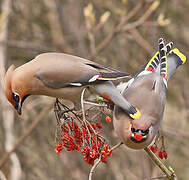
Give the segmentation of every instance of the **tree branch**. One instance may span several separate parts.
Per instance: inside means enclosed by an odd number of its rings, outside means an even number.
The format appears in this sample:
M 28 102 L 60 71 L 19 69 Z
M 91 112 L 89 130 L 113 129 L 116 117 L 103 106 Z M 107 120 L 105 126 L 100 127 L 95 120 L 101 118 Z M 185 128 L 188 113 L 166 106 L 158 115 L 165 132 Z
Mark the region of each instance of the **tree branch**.
M 131 29 L 133 30 L 129 30 L 129 31 L 134 39 L 135 39 L 136 43 L 137 43 L 151 56 L 153 52 L 154 51 L 152 47 L 147 40 L 145 40 L 136 28 Z
M 163 172 L 165 173 L 166 177 L 170 180 L 177 180 L 176 174 L 167 168 L 156 156 L 147 146 L 144 150 L 145 150 L 148 155 L 152 160 L 162 171 Z
M 137 13 L 142 6 L 143 0 L 140 0 L 140 1 L 132 11 L 128 13 L 128 15 L 121 17 L 121 18 L 118 24 L 116 24 L 112 30 L 104 39 L 96 48 L 96 51 L 94 53 L 93 52 L 89 58 L 90 59 L 94 58 L 95 57 L 103 50 L 107 47 L 107 46 L 120 31 L 121 33 L 121 31 L 123 27 L 128 21 L 130 19 L 137 14 Z

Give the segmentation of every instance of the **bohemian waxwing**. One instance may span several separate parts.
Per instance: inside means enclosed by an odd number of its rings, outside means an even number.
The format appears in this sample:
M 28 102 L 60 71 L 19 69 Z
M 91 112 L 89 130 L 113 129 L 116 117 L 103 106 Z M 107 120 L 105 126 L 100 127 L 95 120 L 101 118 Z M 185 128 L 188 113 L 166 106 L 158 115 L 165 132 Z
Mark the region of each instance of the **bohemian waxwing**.
M 134 149 L 142 149 L 148 146 L 152 141 L 157 134 L 163 117 L 163 114 L 166 101 L 167 81 L 172 75 L 175 71 L 177 67 L 185 63 L 186 57 L 176 48 L 172 50 L 172 43 L 170 43 L 166 46 L 164 46 L 164 42 L 162 38 L 159 41 L 159 52 L 156 53 L 149 62 L 146 63 L 146 64 L 138 74 L 128 82 L 125 86 L 121 85 L 124 89 L 122 93 L 132 105 L 138 107 L 141 112 L 140 118 L 133 120 L 126 114 L 117 106 L 114 107 L 114 116 L 113 121 L 115 130 L 122 142 L 127 146 Z
M 30 95 L 43 95 L 67 99 L 76 102 L 80 100 L 81 93 L 84 88 L 88 86 L 93 87 L 99 95 L 117 105 L 120 107 L 134 119 L 140 116 L 139 110 L 132 106 L 120 93 L 111 81 L 121 78 L 128 77 L 129 75 L 128 73 L 122 72 L 116 70 L 96 63 L 82 58 L 66 54 L 60 53 L 45 53 L 39 55 L 34 59 L 27 63 L 15 69 L 14 65 L 10 66 L 8 70 L 5 75 L 4 86 L 5 93 L 8 100 L 15 108 L 20 115 L 22 106 L 25 99 Z

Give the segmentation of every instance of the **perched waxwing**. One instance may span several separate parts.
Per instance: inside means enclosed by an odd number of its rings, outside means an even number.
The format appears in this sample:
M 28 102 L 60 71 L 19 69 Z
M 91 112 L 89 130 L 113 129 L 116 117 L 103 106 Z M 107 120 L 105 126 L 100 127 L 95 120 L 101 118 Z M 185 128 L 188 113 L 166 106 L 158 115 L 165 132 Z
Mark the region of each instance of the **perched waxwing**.
M 121 94 L 114 85 L 111 80 L 116 80 L 120 78 L 128 77 L 130 75 L 128 73 L 122 72 L 96 63 L 82 58 L 66 54 L 60 53 L 45 53 L 39 55 L 34 59 L 23 65 L 15 69 L 13 65 L 9 67 L 8 71 L 6 73 L 4 81 L 4 88 L 6 96 L 9 102 L 14 106 L 18 113 L 21 114 L 21 110 L 24 100 L 30 95 L 43 95 L 66 99 L 70 100 L 74 102 L 80 101 L 81 93 L 84 88 L 88 86 L 93 87 L 97 93 L 106 99 L 119 106 L 134 119 L 140 116 L 139 110 L 132 106 Z
M 167 44 L 167 46 L 164 46 L 164 42 L 162 38 L 159 41 L 159 50 L 152 58 L 149 62 L 147 62 L 137 75 L 125 84 L 121 84 L 120 88 L 124 88 L 122 95 L 134 106 L 140 108 L 141 116 L 137 119 L 133 120 L 117 106 L 114 107 L 114 116 L 113 121 L 115 130 L 122 142 L 127 146 L 133 149 L 142 149 L 148 146 L 152 141 L 157 134 L 159 130 L 163 117 L 164 109 L 166 101 L 167 83 L 168 80 L 172 75 L 175 71 L 177 67 L 185 63 L 186 57 L 177 49 L 172 49 L 172 43 Z

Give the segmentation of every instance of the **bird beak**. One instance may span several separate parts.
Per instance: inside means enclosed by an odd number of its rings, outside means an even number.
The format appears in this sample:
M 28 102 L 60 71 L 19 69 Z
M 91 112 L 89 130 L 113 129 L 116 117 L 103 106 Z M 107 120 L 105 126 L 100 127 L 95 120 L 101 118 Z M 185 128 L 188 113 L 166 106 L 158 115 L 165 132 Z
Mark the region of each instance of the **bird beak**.
M 16 103 L 15 109 L 16 109 L 18 114 L 21 115 L 22 113 L 22 106 L 27 97 L 31 95 L 29 94 L 25 95 L 21 100 L 18 101 L 20 102 Z
M 17 111 L 17 112 L 20 116 L 22 113 L 22 107 L 20 106 L 18 106 Z
M 21 115 L 22 113 L 22 106 L 20 104 L 16 104 L 15 108 L 18 114 Z

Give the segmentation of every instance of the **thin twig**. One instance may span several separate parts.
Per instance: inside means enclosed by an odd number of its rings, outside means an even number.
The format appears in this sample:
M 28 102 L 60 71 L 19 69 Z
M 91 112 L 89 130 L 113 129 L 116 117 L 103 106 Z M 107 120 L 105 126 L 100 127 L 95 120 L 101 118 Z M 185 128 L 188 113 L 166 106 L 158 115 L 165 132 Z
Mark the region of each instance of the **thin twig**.
M 158 6 L 158 4 L 159 6 L 158 1 L 154 1 L 146 11 L 140 19 L 132 23 L 130 23 L 126 25 L 122 28 L 122 32 L 125 32 L 132 29 L 144 24 L 144 23 L 148 18 L 155 10 Z
M 123 27 L 128 21 L 129 20 L 134 16 L 136 15 L 139 10 L 142 6 L 143 0 L 140 0 L 140 1 L 132 11 L 128 13 L 128 15 L 121 17 L 121 18 L 118 24 L 116 24 L 112 30 L 104 39 L 101 43 L 97 45 L 96 50 L 95 52 L 90 55 L 92 56 L 89 56 L 89 59 L 91 59 L 95 57 L 103 50 L 107 47 L 107 46 L 120 31 L 121 33 L 121 31 Z
M 101 107 L 107 107 L 107 104 L 100 104 L 88 101 L 85 101 L 84 99 L 84 104 L 87 104 Z
M 120 142 L 118 143 L 111 148 L 112 152 L 114 150 L 123 144 L 123 142 Z
M 96 160 L 96 162 L 92 167 L 89 174 L 89 179 L 87 180 L 92 180 L 92 176 L 97 166 L 99 165 L 101 161 L 101 157 L 100 156 L 97 162 Z M 112 152 L 114 150 L 123 144 L 124 143 L 120 142 L 119 143 L 115 145 L 111 148 Z
M 90 48 L 91 54 L 94 54 L 96 50 L 95 41 L 95 37 L 92 30 L 92 25 L 89 19 L 86 17 L 86 23 L 87 31 L 90 42 Z
M 145 150 L 148 155 L 149 155 L 152 160 L 162 171 L 163 172 L 165 173 L 166 177 L 170 180 L 177 180 L 176 174 L 175 173 L 170 171 L 156 156 L 147 146 L 144 150 Z
M 133 30 L 129 30 L 129 31 L 134 39 L 135 39 L 136 43 L 137 43 L 151 56 L 153 52 L 154 51 L 152 47 L 148 41 L 142 37 L 142 36 L 136 28 L 131 29 Z
M 24 140 L 29 136 L 36 127 L 40 121 L 45 117 L 43 116 L 46 116 L 49 111 L 50 111 L 54 104 L 54 99 L 52 102 L 41 111 L 38 117 L 37 117 L 26 131 L 23 136 L 20 137 L 15 144 L 11 151 L 5 153 L 3 157 L 1 158 L 0 163 L 0 170 L 7 161 L 10 155 L 17 150 L 19 146 L 23 144 Z
M 83 118 L 83 119 L 86 123 L 85 111 L 84 106 L 84 96 L 85 90 L 88 88 L 84 88 L 81 94 L 81 106 Z
M 96 162 L 92 167 L 89 174 L 89 179 L 87 180 L 92 180 L 92 176 L 97 166 L 100 164 L 101 160 L 101 155 L 98 160 Z

